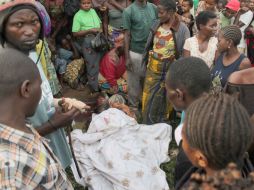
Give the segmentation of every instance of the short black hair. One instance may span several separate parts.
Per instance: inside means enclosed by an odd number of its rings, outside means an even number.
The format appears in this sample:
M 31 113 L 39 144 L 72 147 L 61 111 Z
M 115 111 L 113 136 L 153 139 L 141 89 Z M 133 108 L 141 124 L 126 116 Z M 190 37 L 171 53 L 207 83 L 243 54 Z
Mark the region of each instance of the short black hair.
M 193 0 L 183 0 L 184 2 L 188 2 L 191 8 L 193 7 Z
M 170 67 L 166 77 L 166 83 L 171 84 L 169 85 L 173 88 L 184 87 L 187 91 L 190 96 L 194 98 L 198 97 L 205 92 L 209 91 L 212 83 L 210 73 L 210 69 L 202 59 L 195 57 L 185 57 L 187 58 L 182 58 L 174 62 Z
M 201 25 L 206 25 L 209 21 L 211 19 L 217 18 L 216 14 L 214 12 L 208 11 L 203 11 L 199 13 L 196 18 L 196 25 L 198 30 L 200 30 L 200 25 L 203 24 Z
M 17 91 L 20 85 L 26 80 L 34 81 L 39 76 L 39 72 L 37 68 L 35 63 L 25 54 L 15 49 L 9 48 L 2 48 L 0 51 L 0 74 L 1 78 L 0 83 L 0 101 L 2 101 L 12 94 L 16 91 Z
M 175 0 L 160 0 L 159 5 L 163 6 L 165 9 L 165 10 L 169 11 L 173 10 L 175 13 L 176 9 L 176 4 Z

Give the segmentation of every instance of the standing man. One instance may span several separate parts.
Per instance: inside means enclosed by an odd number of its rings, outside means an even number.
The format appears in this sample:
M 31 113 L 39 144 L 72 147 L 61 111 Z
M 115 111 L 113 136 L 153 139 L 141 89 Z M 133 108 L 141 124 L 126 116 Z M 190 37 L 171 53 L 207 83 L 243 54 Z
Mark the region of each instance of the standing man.
M 54 99 L 48 80 L 43 71 L 40 59 L 40 55 L 36 54 L 35 48 L 38 41 L 43 38 L 44 17 L 41 17 L 34 0 L 0 0 L 0 52 L 5 48 L 12 47 L 26 54 L 32 59 L 37 66 L 42 80 L 41 88 L 42 92 L 42 95 L 34 115 L 26 120 L 36 128 L 40 135 L 45 137 L 50 140 L 49 144 L 61 163 L 63 168 L 65 168 L 71 164 L 71 159 L 72 157 L 66 139 L 65 131 L 61 128 L 67 125 L 65 124 L 70 124 L 74 118 L 79 112 L 77 109 L 73 108 L 65 113 L 58 111 L 58 99 Z
M 145 78 L 146 65 L 142 65 L 142 55 L 144 52 L 145 46 L 149 33 L 151 27 L 153 22 L 157 19 L 157 9 L 155 5 L 144 0 L 135 0 L 132 4 L 123 11 L 123 27 L 125 31 L 125 55 L 127 70 L 128 96 L 129 106 L 135 109 L 133 110 L 137 110 L 141 99 L 141 95 L 143 84 L 144 76 Z

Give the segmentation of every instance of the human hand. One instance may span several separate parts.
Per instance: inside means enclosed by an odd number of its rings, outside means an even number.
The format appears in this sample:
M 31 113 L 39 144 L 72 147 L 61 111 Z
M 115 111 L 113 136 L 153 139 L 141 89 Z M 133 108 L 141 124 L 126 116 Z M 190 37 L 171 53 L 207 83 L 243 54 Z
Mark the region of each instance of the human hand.
M 76 99 L 72 98 L 61 98 L 63 99 L 58 102 L 58 103 L 62 108 L 64 112 L 67 111 L 71 110 L 73 107 L 80 111 L 82 113 L 83 113 L 90 109 L 90 106 L 89 106 L 82 102 Z
M 67 125 L 71 125 L 72 122 L 74 118 L 78 116 L 80 113 L 80 111 L 78 109 L 74 108 L 71 109 L 65 112 L 63 112 L 60 110 L 56 110 L 56 111 L 52 117 L 51 116 L 50 120 L 52 124 L 55 128 L 61 128 L 66 126 Z
M 102 31 L 98 28 L 92 28 L 94 29 L 90 29 L 91 33 L 98 33 Z

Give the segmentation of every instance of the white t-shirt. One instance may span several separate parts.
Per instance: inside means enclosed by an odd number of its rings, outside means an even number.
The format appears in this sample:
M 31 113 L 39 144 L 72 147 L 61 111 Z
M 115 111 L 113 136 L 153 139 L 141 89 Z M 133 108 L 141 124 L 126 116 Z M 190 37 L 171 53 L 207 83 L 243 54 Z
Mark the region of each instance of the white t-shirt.
M 246 48 L 246 42 L 244 38 L 244 33 L 245 29 L 249 26 L 253 18 L 253 14 L 252 11 L 248 10 L 250 11 L 248 11 L 240 16 L 239 21 L 240 21 L 245 25 L 240 28 L 242 35 L 241 41 L 240 42 L 238 46 L 238 47 L 242 48 Z
M 183 48 L 186 50 L 190 51 L 190 55 L 196 57 L 203 59 L 205 61 L 209 68 L 211 68 L 214 62 L 215 57 L 215 53 L 217 49 L 217 45 L 218 41 L 217 38 L 213 37 L 211 37 L 208 43 L 208 46 L 206 51 L 202 52 L 200 52 L 199 47 L 198 40 L 196 36 L 193 36 L 193 37 L 186 39 L 185 43 Z

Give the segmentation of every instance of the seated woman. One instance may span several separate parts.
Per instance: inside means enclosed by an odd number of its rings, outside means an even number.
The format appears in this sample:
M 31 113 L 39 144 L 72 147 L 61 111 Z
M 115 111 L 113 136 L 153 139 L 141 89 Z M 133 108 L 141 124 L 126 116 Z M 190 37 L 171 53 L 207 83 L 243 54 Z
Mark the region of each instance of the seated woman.
M 237 46 L 240 42 L 242 36 L 239 27 L 238 27 L 234 25 L 230 25 L 232 26 L 227 26 L 221 29 L 219 33 L 218 42 L 218 50 L 220 54 L 217 60 L 215 61 L 215 65 L 211 72 L 211 74 L 214 86 L 219 86 L 224 87 L 230 74 L 231 74 L 236 71 L 251 67 L 251 64 L 248 58 L 243 54 L 238 51 Z
M 215 37 L 214 36 L 217 30 L 217 19 L 216 15 L 212 12 L 208 11 L 204 11 L 199 13 L 199 14 L 196 18 L 196 24 L 198 31 L 198 33 L 194 36 L 186 40 L 184 46 L 184 51 L 183 53 L 184 57 L 195 56 L 193 57 L 198 57 L 204 60 L 210 69 L 213 66 L 216 54 L 217 48 L 217 38 Z
M 248 68 L 250 69 L 246 69 L 233 73 L 229 78 L 225 88 L 226 93 L 233 94 L 237 94 L 238 98 L 238 99 L 247 110 L 251 118 L 252 123 L 254 126 L 254 99 L 253 95 L 254 91 L 254 68 Z M 254 165 L 254 139 L 253 142 L 248 152 L 249 152 L 250 159 Z
M 229 163 L 233 162 L 241 169 L 243 176 L 247 176 L 251 171 L 247 168 L 251 163 L 245 155 L 252 141 L 254 133 L 254 129 L 251 124 L 249 116 L 246 110 L 235 98 L 223 93 L 218 93 L 214 92 L 203 96 L 190 105 L 187 111 L 182 132 L 182 146 L 187 156 L 194 166 L 183 176 L 182 181 L 176 189 L 176 190 L 188 185 L 191 174 L 195 172 L 200 173 L 204 173 L 209 176 L 213 176 L 216 172 L 226 168 Z
M 118 92 L 128 93 L 127 92 L 127 74 L 125 65 L 124 48 L 124 36 L 125 35 L 121 34 L 116 38 L 115 43 L 115 47 L 108 52 L 102 59 L 100 63 L 100 66 L 99 71 L 100 71 L 98 79 L 99 83 L 99 87 L 100 87 L 102 91 L 105 91 L 110 94 L 114 94 Z

